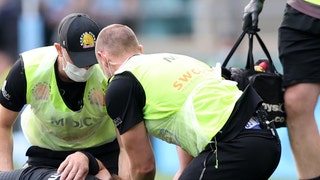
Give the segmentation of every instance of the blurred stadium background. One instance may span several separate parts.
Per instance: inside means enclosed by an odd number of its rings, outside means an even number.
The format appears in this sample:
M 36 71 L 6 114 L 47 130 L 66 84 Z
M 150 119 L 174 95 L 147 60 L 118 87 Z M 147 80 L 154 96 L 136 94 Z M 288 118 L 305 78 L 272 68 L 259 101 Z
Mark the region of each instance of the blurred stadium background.
M 218 62 L 222 62 L 241 32 L 242 15 L 243 9 L 249 0 L 149 0 L 0 0 L 0 21 L 2 25 L 0 32 L 0 38 L 2 42 L 0 46 L 0 53 L 9 55 L 13 64 L 19 53 L 34 48 L 51 44 L 56 41 L 56 27 L 61 18 L 70 12 L 83 12 L 88 14 L 103 27 L 111 23 L 121 23 L 130 26 L 136 33 L 144 47 L 145 53 L 168 52 L 180 53 L 195 57 L 213 66 Z M 278 70 L 282 73 L 277 50 L 277 29 L 281 21 L 286 0 L 267 0 L 259 20 L 260 34 L 269 50 Z M 174 146 L 153 138 L 153 143 L 156 156 L 157 168 L 157 179 L 162 180 L 171 179 L 178 168 L 178 162 Z M 273 180 L 298 179 L 288 140 L 286 128 L 279 128 L 278 132 L 282 141 L 282 156 L 279 166 L 271 178 Z M 16 123 L 14 138 L 14 158 L 17 168 L 21 167 L 27 158 L 23 155 L 29 145 L 23 137 L 18 123 Z M 246 43 L 242 43 L 229 65 L 243 66 L 246 59 L 247 48 Z M 255 59 L 264 57 L 263 52 L 259 48 L 254 51 Z M 319 121 L 320 115 L 320 107 L 318 106 L 315 113 Z

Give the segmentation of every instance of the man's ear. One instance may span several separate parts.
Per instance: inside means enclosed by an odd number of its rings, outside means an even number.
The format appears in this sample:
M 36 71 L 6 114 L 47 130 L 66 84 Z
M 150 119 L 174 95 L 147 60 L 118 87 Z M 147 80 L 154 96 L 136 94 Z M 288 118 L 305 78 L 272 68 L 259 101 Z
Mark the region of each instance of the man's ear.
M 102 52 L 100 51 L 98 51 L 97 54 L 99 58 L 102 58 L 103 56 Z
M 62 57 L 62 46 L 58 43 L 54 43 L 54 47 L 55 47 L 60 57 L 61 55 Z
M 105 54 L 104 54 L 100 51 L 97 52 L 98 57 L 96 57 L 99 64 L 104 65 L 102 66 L 106 66 L 106 63 L 107 59 Z
M 143 45 L 140 44 L 139 46 L 139 50 L 142 55 L 143 52 Z
M 98 51 L 97 54 L 98 55 L 97 60 L 102 62 L 105 63 L 106 56 L 100 51 Z

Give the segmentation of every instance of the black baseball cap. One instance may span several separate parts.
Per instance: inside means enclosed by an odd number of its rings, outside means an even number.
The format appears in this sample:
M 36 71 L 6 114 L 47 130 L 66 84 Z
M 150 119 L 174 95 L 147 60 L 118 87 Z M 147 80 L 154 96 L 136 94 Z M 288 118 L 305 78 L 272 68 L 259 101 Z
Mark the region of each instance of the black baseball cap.
M 72 61 L 77 67 L 81 68 L 92 65 L 98 63 L 96 59 L 95 52 L 95 45 L 96 39 L 100 30 L 100 28 L 96 22 L 91 19 L 88 15 L 81 13 L 72 13 L 63 18 L 60 23 L 58 27 L 58 32 L 59 42 L 67 51 Z

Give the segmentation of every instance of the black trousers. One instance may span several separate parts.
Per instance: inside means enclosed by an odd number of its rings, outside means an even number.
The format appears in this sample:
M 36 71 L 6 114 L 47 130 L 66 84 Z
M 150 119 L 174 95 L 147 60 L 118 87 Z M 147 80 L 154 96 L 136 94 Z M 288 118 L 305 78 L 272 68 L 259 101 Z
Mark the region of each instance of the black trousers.
M 28 162 L 27 160 L 28 167 L 15 170 L 7 172 L 0 172 L 0 180 L 59 180 L 60 178 L 56 173 L 57 169 L 62 162 L 69 155 L 76 151 L 54 151 L 34 146 L 32 146 L 27 150 L 26 154 L 28 157 Z M 96 147 L 85 149 L 82 150 L 92 153 L 91 154 L 95 157 L 99 159 L 105 166 L 111 174 L 118 174 L 118 166 L 119 146 L 116 138 L 113 142 Z M 98 180 L 92 175 L 88 175 L 85 180 Z
M 261 103 L 261 98 L 251 86 L 248 86 L 237 102 L 233 111 L 224 127 L 220 131 L 212 140 L 212 142 L 206 146 L 205 150 L 192 160 L 181 175 L 179 179 L 182 180 L 267 180 L 272 174 L 278 165 L 281 153 L 281 146 L 279 138 L 273 124 L 266 124 L 267 119 L 263 118 L 264 117 L 260 107 Z M 260 125 L 262 129 L 245 129 L 246 124 L 252 116 L 257 116 L 260 120 Z
M 271 131 L 266 129 L 258 130 L 253 129 L 245 130 L 239 133 L 237 137 L 227 142 L 217 142 L 216 147 L 212 143 L 212 148 L 208 148 L 201 153 L 189 164 L 180 177 L 180 180 L 233 180 L 267 180 L 272 174 L 278 165 L 280 159 L 281 149 L 280 142 L 277 138 L 279 137 L 273 135 Z
M 28 156 L 27 164 L 30 166 L 39 167 L 50 167 L 55 168 L 57 169 L 60 165 L 66 158 L 69 155 L 77 151 L 53 151 L 48 149 L 42 148 L 36 146 L 32 146 L 26 151 L 26 156 Z M 118 174 L 118 166 L 119 146 L 116 138 L 114 141 L 97 147 L 94 147 L 86 149 L 82 149 L 80 150 L 88 152 L 90 153 L 96 158 L 100 160 L 109 171 L 112 174 Z

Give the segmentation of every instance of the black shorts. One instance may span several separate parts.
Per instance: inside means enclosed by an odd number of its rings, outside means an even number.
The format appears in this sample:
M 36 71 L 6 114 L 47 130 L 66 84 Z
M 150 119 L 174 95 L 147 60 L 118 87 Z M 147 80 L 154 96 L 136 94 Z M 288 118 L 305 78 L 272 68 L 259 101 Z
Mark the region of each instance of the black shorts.
M 31 166 L 23 169 L 19 169 L 11 171 L 5 172 L 0 172 L 0 179 L 3 180 L 59 180 L 60 178 L 60 176 L 56 173 L 57 171 L 57 169 L 49 167 L 39 167 Z M 84 180 L 99 180 L 99 179 L 92 175 L 87 175 L 86 179 Z
M 285 11 L 282 23 L 279 29 L 279 57 L 283 67 L 284 81 L 284 87 L 288 86 L 293 85 L 297 83 L 320 83 L 320 20 L 304 14 L 287 5 Z
M 193 180 L 197 179 L 206 180 L 217 179 L 240 180 L 267 180 L 272 174 L 278 165 L 280 160 L 281 148 L 280 142 L 272 135 L 271 131 L 266 129 L 258 130 L 251 129 L 242 131 L 236 138 L 228 142 L 217 142 L 216 154 L 211 149 L 207 149 L 199 154 L 187 167 L 179 178 L 181 180 Z M 206 169 L 204 169 L 204 164 L 206 164 Z
M 28 157 L 27 164 L 31 166 L 45 166 L 54 168 L 58 168 L 63 161 L 64 161 L 67 156 L 75 152 L 76 151 L 53 151 L 48 149 L 42 148 L 36 146 L 32 146 L 27 150 L 26 154 Z M 118 165 L 119 147 L 117 139 L 113 140 L 115 141 L 96 147 L 89 148 L 87 149 L 83 149 L 83 151 L 86 151 L 90 153 L 96 158 L 100 160 L 109 171 L 112 174 L 118 174 Z

